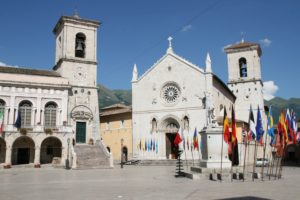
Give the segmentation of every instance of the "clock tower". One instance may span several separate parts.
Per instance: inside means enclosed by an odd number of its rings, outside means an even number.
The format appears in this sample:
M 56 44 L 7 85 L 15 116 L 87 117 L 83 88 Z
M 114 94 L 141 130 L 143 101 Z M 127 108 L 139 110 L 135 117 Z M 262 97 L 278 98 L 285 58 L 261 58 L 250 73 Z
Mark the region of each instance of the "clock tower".
M 69 93 L 68 112 L 70 113 L 68 117 L 68 124 L 72 126 L 75 134 L 74 137 L 76 144 L 83 144 L 93 142 L 100 139 L 99 124 L 99 114 L 97 85 L 97 29 L 101 22 L 80 18 L 76 13 L 72 16 L 62 16 L 57 23 L 53 31 L 55 35 L 56 46 L 55 65 L 53 69 L 59 73 L 63 77 L 68 79 L 70 87 Z
M 263 116 L 264 115 L 263 84 L 261 74 L 261 68 L 260 59 L 262 52 L 259 44 L 250 42 L 241 41 L 240 43 L 232 45 L 224 49 L 227 54 L 228 64 L 228 88 L 233 92 L 236 97 L 235 105 L 236 117 L 241 120 L 248 122 L 249 116 L 249 109 L 251 104 L 254 111 L 255 118 L 258 105 L 260 109 Z

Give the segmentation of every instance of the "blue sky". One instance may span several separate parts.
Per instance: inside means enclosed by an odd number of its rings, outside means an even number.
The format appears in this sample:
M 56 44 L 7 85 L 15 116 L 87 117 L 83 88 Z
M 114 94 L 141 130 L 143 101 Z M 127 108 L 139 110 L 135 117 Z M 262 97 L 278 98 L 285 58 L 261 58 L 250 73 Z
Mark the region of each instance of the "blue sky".
M 71 15 L 76 7 L 80 17 L 99 20 L 103 23 L 98 31 L 98 82 L 112 89 L 130 89 L 133 64 L 137 64 L 140 75 L 155 63 L 166 51 L 168 44 L 167 37 L 172 35 L 174 52 L 201 67 L 204 67 L 206 54 L 209 51 L 212 61 L 213 72 L 219 76 L 223 81 L 227 82 L 227 61 L 226 54 L 221 50 L 224 46 L 235 43 L 241 40 L 241 32 L 245 32 L 244 37 L 246 41 L 261 42 L 263 54 L 261 60 L 263 81 L 275 81 L 267 83 L 268 91 L 277 91 L 275 95 L 285 98 L 300 97 L 299 83 L 300 65 L 299 52 L 300 39 L 299 35 L 300 29 L 299 23 L 300 17 L 300 1 L 294 0 L 194 0 L 125 0 L 104 0 L 98 1 L 78 0 L 74 1 L 58 0 L 45 1 L 35 0 L 17 1 L 13 0 L 7 1 L 2 0 L 0 4 L 1 8 L 0 17 L 0 62 L 7 65 L 51 70 L 54 64 L 54 37 L 52 30 L 61 15 Z

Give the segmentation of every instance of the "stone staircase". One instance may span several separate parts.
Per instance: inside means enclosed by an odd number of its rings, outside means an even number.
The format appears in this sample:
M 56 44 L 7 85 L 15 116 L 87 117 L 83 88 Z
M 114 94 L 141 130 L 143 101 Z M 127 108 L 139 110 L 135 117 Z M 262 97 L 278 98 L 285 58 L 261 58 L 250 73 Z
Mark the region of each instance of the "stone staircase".
M 108 168 L 112 168 L 113 166 L 112 161 L 112 157 L 107 151 L 102 144 L 98 143 L 92 145 L 85 144 L 75 145 L 74 148 L 76 160 L 76 164 L 71 168 L 76 169 L 93 169 Z

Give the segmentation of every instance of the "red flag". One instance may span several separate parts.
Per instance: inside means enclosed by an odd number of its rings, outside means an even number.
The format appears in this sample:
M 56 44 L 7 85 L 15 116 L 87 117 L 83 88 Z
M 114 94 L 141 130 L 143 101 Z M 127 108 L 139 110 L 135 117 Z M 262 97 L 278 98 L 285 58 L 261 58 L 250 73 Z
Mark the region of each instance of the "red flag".
M 179 143 L 183 141 L 182 140 L 179 133 L 176 133 L 176 135 L 174 141 L 174 145 L 177 146 L 178 146 Z
M 237 140 L 236 133 L 236 127 L 235 114 L 233 104 L 232 107 L 232 117 L 231 115 L 232 119 L 232 131 L 231 140 L 233 144 L 235 144 Z
M 229 129 L 229 125 L 226 109 L 226 107 L 224 107 L 224 111 L 223 126 L 223 130 L 224 140 L 227 144 L 229 142 L 230 134 Z

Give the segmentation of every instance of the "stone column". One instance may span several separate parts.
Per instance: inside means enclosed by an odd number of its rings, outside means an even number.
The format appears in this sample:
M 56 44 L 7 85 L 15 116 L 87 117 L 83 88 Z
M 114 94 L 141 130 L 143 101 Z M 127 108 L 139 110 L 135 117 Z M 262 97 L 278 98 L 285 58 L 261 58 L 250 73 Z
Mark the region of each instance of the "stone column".
M 40 147 L 38 146 L 35 147 L 35 151 L 34 166 L 36 168 L 40 168 Z
M 6 151 L 6 155 L 4 168 L 7 169 L 11 168 L 11 162 L 12 148 L 9 146 L 7 146 Z

